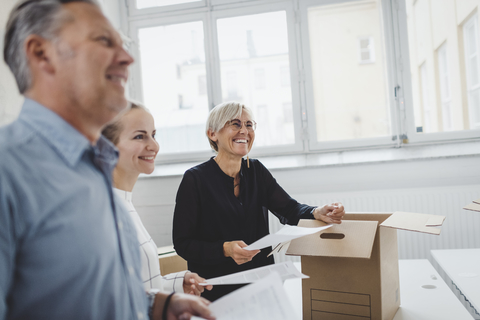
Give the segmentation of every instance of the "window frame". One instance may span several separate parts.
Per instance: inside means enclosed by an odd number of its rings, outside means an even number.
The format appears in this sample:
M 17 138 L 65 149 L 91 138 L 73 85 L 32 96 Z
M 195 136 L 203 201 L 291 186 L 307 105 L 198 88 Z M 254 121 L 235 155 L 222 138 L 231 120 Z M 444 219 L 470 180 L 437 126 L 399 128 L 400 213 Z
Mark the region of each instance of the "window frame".
M 231 8 L 212 12 L 212 20 L 214 27 L 214 51 L 216 55 L 215 60 L 216 71 L 215 76 L 217 80 L 217 94 L 215 97 L 215 105 L 222 102 L 220 61 L 217 34 L 217 25 L 216 23 L 218 19 L 232 18 L 236 17 L 282 11 L 285 11 L 286 16 L 288 45 L 292 101 L 292 107 L 294 127 L 294 134 L 295 138 L 293 144 L 269 146 L 253 147 L 250 155 L 255 157 L 268 156 L 279 154 L 298 153 L 303 151 L 302 134 L 299 114 L 295 110 L 295 105 L 300 103 L 299 92 L 300 90 L 297 72 L 298 57 L 297 57 L 295 33 L 293 28 L 294 16 L 294 9 L 291 1 L 279 1 L 260 5 Z
M 479 20 L 478 22 L 479 16 L 476 10 L 471 16 L 466 19 L 462 26 L 462 32 L 465 67 L 466 83 L 466 87 L 465 89 L 467 96 L 468 109 L 471 113 L 474 107 L 471 104 L 471 91 L 480 91 L 480 82 L 475 86 L 471 84 L 471 67 L 469 60 L 471 59 L 466 48 L 467 39 L 466 30 L 471 24 L 475 31 L 476 40 L 475 44 L 476 48 L 477 70 L 472 72 L 476 72 L 480 80 L 480 41 Z M 474 119 L 470 119 L 470 127 L 475 126 L 480 128 L 480 124 L 476 125 Z M 478 112 L 480 113 L 480 109 Z
M 397 68 L 402 84 L 400 90 L 400 98 L 405 102 L 405 128 L 403 131 L 408 139 L 408 144 L 413 145 L 443 143 L 447 143 L 465 140 L 480 140 L 478 130 L 465 130 L 459 131 L 437 132 L 422 134 L 416 134 L 413 104 L 413 91 L 410 70 L 409 45 L 408 40 L 407 17 L 405 0 L 381 0 L 388 3 L 392 8 L 391 13 L 393 25 L 393 31 L 395 34 L 395 41 L 399 48 L 396 56 L 401 58 L 397 60 Z
M 150 16 L 154 14 L 170 14 L 176 11 L 193 11 L 200 8 L 206 8 L 208 3 L 206 2 L 209 0 L 202 0 L 198 1 L 179 4 L 168 5 L 166 6 L 151 7 L 139 9 L 136 6 L 136 0 L 124 0 L 127 7 L 128 16 L 131 18 L 136 18 L 144 16 Z
M 208 107 L 210 110 L 213 103 L 211 94 L 213 83 L 209 83 L 210 79 L 208 70 L 212 68 L 212 53 L 209 45 L 211 42 L 210 35 L 208 35 L 206 26 L 207 20 L 204 14 L 200 13 L 193 13 L 180 16 L 176 16 L 162 17 L 160 24 L 158 16 L 154 15 L 135 20 L 130 22 L 130 35 L 132 40 L 136 44 L 131 52 L 136 62 L 136 63 L 131 69 L 130 91 L 134 100 L 143 101 L 143 96 L 141 70 L 141 63 L 139 47 L 139 29 L 153 27 L 178 24 L 201 21 L 203 24 L 205 52 L 205 63 L 207 74 L 207 91 Z M 187 161 L 193 158 L 206 158 L 212 155 L 214 151 L 207 150 L 203 151 L 170 153 L 166 154 L 160 154 L 157 158 L 156 163 L 180 161 Z
M 296 72 L 297 61 L 296 50 L 297 45 L 295 40 L 292 20 L 294 19 L 292 3 L 288 1 L 267 1 L 268 3 L 253 6 L 241 4 L 223 7 L 217 11 L 201 10 L 195 13 L 187 13 L 176 16 L 168 15 L 164 13 L 153 12 L 147 16 L 130 17 L 129 27 L 130 35 L 135 44 L 139 43 L 138 30 L 144 28 L 197 21 L 202 21 L 204 28 L 205 53 L 207 76 L 207 89 L 209 105 L 209 109 L 222 102 L 220 62 L 219 57 L 216 20 L 221 19 L 249 15 L 281 11 L 285 11 L 287 22 L 287 32 L 292 100 L 292 105 L 299 103 L 299 85 Z M 303 146 L 301 135 L 300 116 L 292 106 L 295 140 L 293 144 L 261 147 L 257 148 L 253 147 L 250 156 L 259 157 L 279 154 L 298 153 L 303 152 Z M 136 100 L 143 101 L 140 52 L 138 44 L 132 50 L 132 54 L 137 62 L 132 68 L 132 78 L 129 82 L 131 95 Z M 172 153 L 159 155 L 157 163 L 177 161 L 185 161 L 195 159 L 203 159 L 213 155 L 214 151 L 207 151 Z
M 250 155 L 256 157 L 282 155 L 303 155 L 361 149 L 396 148 L 418 145 L 454 142 L 464 140 L 480 140 L 478 129 L 417 134 L 414 113 L 412 80 L 410 72 L 410 65 L 406 5 L 405 0 L 381 0 L 381 19 L 383 23 L 383 35 L 387 86 L 386 99 L 390 114 L 390 135 L 382 137 L 317 142 L 316 125 L 315 115 L 308 23 L 308 7 L 360 1 L 362 0 L 203 0 L 198 2 L 154 8 L 136 9 L 135 0 L 126 0 L 128 17 L 123 23 L 127 24 L 125 28 L 135 45 L 130 49 L 137 63 L 131 67 L 131 79 L 129 83 L 129 91 L 135 100 L 143 101 L 140 54 L 138 44 L 138 29 L 143 28 L 199 21 L 203 22 L 208 105 L 209 109 L 222 102 L 221 79 L 217 32 L 217 20 L 226 18 L 280 11 L 285 11 L 286 15 L 293 117 L 295 140 L 293 144 L 261 147 L 254 147 Z M 211 150 L 205 151 L 161 154 L 155 163 L 162 163 L 203 160 L 215 153 Z
M 312 151 L 319 151 L 323 152 L 344 150 L 345 149 L 357 149 L 399 146 L 400 134 L 398 131 L 398 126 L 394 115 L 399 113 L 397 109 L 397 102 L 393 95 L 387 92 L 386 99 L 391 117 L 390 122 L 391 134 L 387 136 L 381 137 L 353 139 L 333 141 L 317 141 L 316 137 L 317 133 L 317 125 L 315 120 L 315 104 L 313 91 L 313 80 L 310 45 L 309 40 L 310 36 L 308 28 L 308 8 L 313 6 L 356 2 L 351 0 L 329 1 L 307 0 L 301 2 L 299 8 L 301 16 L 301 32 L 303 39 L 302 43 L 303 58 L 305 81 L 304 80 L 306 98 L 307 114 L 312 115 L 309 122 L 306 124 L 309 138 L 309 149 Z M 384 36 L 385 56 L 387 72 L 386 73 L 386 80 L 388 84 L 395 83 L 394 79 L 396 74 L 395 70 L 392 65 L 391 56 L 387 52 L 393 52 L 392 44 L 387 37 Z M 384 31 L 386 35 L 389 30 L 391 21 L 384 19 Z M 382 0 L 382 8 L 384 12 L 389 9 L 384 7 L 383 3 L 388 1 Z M 309 121 L 307 115 L 305 121 Z M 363 142 L 360 145 L 359 141 Z

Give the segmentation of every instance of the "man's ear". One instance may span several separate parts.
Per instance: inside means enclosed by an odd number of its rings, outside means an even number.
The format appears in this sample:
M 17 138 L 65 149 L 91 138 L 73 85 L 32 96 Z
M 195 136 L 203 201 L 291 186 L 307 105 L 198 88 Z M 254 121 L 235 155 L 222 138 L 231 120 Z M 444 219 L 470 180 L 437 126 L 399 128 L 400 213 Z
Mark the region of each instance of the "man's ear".
M 214 133 L 212 129 L 208 129 L 207 134 L 210 139 L 211 140 L 215 142 L 219 141 L 218 140 L 218 139 L 215 132 Z
M 51 55 L 53 51 L 53 47 L 51 42 L 35 34 L 30 34 L 26 39 L 24 43 L 25 45 L 25 50 L 27 58 L 32 69 L 40 69 L 48 73 L 54 73 L 55 69 L 52 63 L 52 59 Z

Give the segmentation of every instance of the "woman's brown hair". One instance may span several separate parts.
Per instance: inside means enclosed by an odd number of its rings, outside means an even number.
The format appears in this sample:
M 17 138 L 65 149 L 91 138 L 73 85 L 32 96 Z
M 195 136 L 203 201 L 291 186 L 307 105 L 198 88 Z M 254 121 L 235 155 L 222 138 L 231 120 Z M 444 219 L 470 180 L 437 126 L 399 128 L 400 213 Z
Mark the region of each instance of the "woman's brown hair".
M 144 107 L 138 104 L 131 102 L 130 104 L 131 106 L 129 110 L 123 113 L 106 126 L 104 128 L 102 131 L 102 135 L 109 140 L 115 145 L 117 145 L 119 141 L 120 134 L 123 129 L 121 123 L 121 119 L 132 110 L 135 109 L 142 109 L 146 110 Z

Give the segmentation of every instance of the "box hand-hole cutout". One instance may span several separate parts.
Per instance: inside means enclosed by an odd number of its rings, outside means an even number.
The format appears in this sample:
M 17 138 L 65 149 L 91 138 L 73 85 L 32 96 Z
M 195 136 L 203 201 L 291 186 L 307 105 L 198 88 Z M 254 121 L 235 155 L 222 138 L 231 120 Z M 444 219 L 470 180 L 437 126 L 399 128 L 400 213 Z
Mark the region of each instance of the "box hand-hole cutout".
M 345 238 L 345 234 L 339 233 L 321 233 L 320 236 L 320 238 L 325 239 L 332 239 L 339 240 Z

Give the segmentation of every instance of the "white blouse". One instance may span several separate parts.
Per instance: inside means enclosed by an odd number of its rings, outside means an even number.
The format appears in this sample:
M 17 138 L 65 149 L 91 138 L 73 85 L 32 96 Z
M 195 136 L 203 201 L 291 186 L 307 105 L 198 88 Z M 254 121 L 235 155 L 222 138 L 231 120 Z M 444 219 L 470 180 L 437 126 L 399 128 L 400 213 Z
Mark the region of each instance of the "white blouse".
M 139 216 L 132 203 L 132 192 L 130 192 L 114 188 L 114 192 L 122 199 L 126 207 L 135 226 L 140 246 L 141 262 L 142 267 L 141 274 L 145 289 L 147 290 L 154 289 L 159 289 L 168 292 L 179 292 L 183 293 L 183 284 L 186 271 L 169 274 L 165 276 L 161 276 L 157 247 L 153 240 L 144 226 Z

